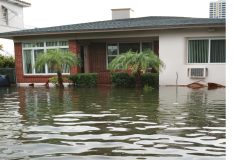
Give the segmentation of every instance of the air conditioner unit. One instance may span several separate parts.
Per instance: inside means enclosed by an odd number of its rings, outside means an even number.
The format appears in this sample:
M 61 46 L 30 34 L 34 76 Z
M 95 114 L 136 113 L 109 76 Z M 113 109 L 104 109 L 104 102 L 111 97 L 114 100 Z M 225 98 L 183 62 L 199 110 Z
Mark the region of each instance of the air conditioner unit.
M 193 79 L 202 79 L 206 77 L 207 75 L 207 68 L 205 67 L 199 67 L 197 68 L 188 68 L 188 76 Z

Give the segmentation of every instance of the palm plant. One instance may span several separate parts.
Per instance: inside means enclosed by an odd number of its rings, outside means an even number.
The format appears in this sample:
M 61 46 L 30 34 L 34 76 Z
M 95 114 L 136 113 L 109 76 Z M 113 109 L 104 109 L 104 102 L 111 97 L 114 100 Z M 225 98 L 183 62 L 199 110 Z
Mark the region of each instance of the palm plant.
M 65 52 L 58 50 L 50 50 L 40 55 L 37 58 L 35 66 L 36 69 L 40 69 L 45 66 L 46 63 L 50 69 L 51 68 L 52 70 L 57 72 L 58 82 L 59 87 L 63 88 L 63 80 L 62 73 L 63 69 L 67 67 L 70 68 L 74 65 L 77 65 L 78 63 L 76 55 L 70 52 Z
M 139 53 L 135 52 L 132 52 L 131 50 L 127 52 L 119 55 L 114 59 L 113 59 L 109 65 L 109 69 L 111 70 L 124 69 L 130 69 L 132 74 L 135 76 L 136 80 L 136 87 L 139 87 L 141 82 L 140 83 L 140 78 L 142 74 L 146 72 L 149 68 L 151 68 L 157 71 L 161 71 L 165 66 L 164 62 L 161 60 L 159 58 L 152 50 L 144 50 L 144 51 Z

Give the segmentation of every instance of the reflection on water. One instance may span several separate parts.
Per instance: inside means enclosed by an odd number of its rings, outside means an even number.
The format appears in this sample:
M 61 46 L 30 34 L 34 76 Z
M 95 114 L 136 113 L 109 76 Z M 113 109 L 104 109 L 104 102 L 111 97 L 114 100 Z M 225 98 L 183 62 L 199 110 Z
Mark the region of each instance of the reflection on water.
M 71 159 L 131 159 L 182 160 L 195 159 L 208 160 L 225 159 L 225 89 L 220 89 L 208 91 L 204 89 L 198 90 L 193 90 L 182 87 L 177 88 L 173 87 L 160 87 L 159 91 L 147 92 L 140 91 L 133 89 L 109 89 L 105 88 L 91 89 L 81 89 L 65 88 L 65 90 L 37 88 L 0 88 L 0 159 Z

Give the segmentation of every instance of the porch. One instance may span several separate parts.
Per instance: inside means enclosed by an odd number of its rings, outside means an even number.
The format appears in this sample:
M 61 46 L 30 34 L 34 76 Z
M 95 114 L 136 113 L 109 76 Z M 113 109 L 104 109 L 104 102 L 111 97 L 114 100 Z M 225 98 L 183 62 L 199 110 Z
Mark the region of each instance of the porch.
M 131 50 L 135 52 L 140 52 L 146 49 L 150 49 L 154 51 L 158 56 L 159 54 L 159 46 L 158 37 L 144 37 L 140 38 L 129 38 L 119 39 L 97 40 L 70 40 L 69 43 L 69 50 L 74 53 L 76 53 L 77 57 L 81 60 L 81 65 L 77 67 L 72 68 L 71 73 L 71 74 L 84 73 L 98 73 L 98 77 L 97 82 L 98 85 L 110 85 L 111 83 L 111 77 L 110 72 L 108 69 L 108 64 L 118 55 L 126 52 L 129 50 Z

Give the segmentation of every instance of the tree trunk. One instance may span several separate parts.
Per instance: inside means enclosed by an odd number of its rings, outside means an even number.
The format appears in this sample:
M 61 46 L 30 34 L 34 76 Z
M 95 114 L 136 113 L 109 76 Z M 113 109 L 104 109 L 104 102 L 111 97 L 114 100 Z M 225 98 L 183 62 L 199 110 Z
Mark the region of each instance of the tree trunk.
M 63 81 L 62 74 L 59 70 L 57 73 L 58 79 L 58 83 L 60 88 L 64 88 Z
M 141 70 L 138 70 L 135 76 L 137 77 L 135 77 L 136 81 L 136 88 L 140 88 L 141 84 Z

